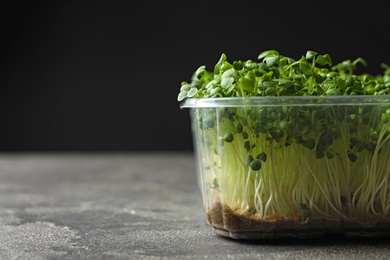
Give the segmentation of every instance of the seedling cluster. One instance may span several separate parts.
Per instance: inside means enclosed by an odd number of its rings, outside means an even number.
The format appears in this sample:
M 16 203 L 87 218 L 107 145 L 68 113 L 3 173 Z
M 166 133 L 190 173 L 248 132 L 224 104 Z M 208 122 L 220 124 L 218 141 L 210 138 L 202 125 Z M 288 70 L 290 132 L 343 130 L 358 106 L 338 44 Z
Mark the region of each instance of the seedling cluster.
M 200 66 L 195 72 L 190 82 L 183 81 L 177 98 L 180 102 L 186 98 L 238 97 L 261 96 L 297 96 L 346 95 L 383 95 L 390 94 L 390 67 L 386 64 L 380 64 L 384 70 L 384 75 L 359 74 L 353 74 L 359 64 L 367 66 L 366 61 L 362 58 L 358 58 L 353 61 L 347 60 L 333 66 L 329 54 L 322 55 L 312 51 L 307 51 L 306 55 L 297 60 L 281 55 L 277 50 L 269 50 L 261 53 L 258 57 L 259 61 L 250 60 L 229 62 L 226 55 L 222 54 L 213 71 L 208 71 L 204 65 Z
M 208 99 L 217 106 L 192 107 L 193 130 L 199 157 L 201 174 L 205 184 L 203 189 L 206 207 L 210 209 L 218 202 L 239 215 L 250 215 L 252 220 L 289 219 L 304 221 L 315 219 L 325 219 L 350 221 L 354 223 L 374 225 L 382 219 L 390 220 L 390 66 L 383 64 L 384 73 L 380 75 L 354 74 L 358 65 L 367 65 L 364 59 L 349 60 L 333 65 L 330 56 L 311 51 L 297 60 L 281 55 L 276 49 L 261 52 L 257 61 L 250 60 L 229 62 L 224 53 L 211 72 L 204 66 L 199 66 L 188 83 L 183 80 L 177 100 L 185 103 L 195 99 Z

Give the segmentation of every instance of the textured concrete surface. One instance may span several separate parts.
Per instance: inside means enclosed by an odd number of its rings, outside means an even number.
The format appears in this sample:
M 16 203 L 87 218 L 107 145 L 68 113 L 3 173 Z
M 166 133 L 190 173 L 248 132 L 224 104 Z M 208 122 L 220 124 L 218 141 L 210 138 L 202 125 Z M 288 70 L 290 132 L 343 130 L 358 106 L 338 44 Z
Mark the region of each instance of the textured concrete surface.
M 191 153 L 148 153 L 18 153 L 0 154 L 0 259 L 7 259 L 364 259 L 390 259 L 390 239 L 353 239 L 336 236 L 305 240 L 234 240 L 217 235 L 206 223 L 196 177 L 194 160 Z

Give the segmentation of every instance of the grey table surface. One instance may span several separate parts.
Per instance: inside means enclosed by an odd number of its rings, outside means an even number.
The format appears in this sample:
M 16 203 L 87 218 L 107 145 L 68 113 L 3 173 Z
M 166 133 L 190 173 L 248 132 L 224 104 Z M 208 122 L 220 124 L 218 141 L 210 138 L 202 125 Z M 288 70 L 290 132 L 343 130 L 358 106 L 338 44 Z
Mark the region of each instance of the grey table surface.
M 315 239 L 243 240 L 231 239 L 218 235 L 207 225 L 200 192 L 198 186 L 194 158 L 190 152 L 152 152 L 134 153 L 130 152 L 58 153 L 0 153 L 0 259 L 7 259 L 364 259 L 390 259 L 390 238 L 372 239 L 347 238 L 340 236 L 327 236 Z

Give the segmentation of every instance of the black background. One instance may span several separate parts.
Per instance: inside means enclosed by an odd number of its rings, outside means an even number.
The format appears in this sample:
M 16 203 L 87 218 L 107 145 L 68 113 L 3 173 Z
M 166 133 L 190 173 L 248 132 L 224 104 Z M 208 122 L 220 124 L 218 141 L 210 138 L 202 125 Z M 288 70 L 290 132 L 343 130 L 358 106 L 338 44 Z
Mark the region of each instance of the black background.
M 30 2 L 9 1 L 1 4 L 2 33 L 0 113 L 0 151 L 30 151 L 167 150 L 192 150 L 188 111 L 180 109 L 177 99 L 181 81 L 188 81 L 192 73 L 202 64 L 211 69 L 223 52 L 231 60 L 255 60 L 260 52 L 267 49 L 276 49 L 283 55 L 299 58 L 309 50 L 330 54 L 334 63 L 347 59 L 364 58 L 369 64 L 363 71 L 375 74 L 382 73 L 380 62 L 390 63 L 389 33 L 389 1 L 370 1 L 352 4 L 322 1 L 181 1 L 177 3 L 138 1 L 42 1 L 38 4 Z

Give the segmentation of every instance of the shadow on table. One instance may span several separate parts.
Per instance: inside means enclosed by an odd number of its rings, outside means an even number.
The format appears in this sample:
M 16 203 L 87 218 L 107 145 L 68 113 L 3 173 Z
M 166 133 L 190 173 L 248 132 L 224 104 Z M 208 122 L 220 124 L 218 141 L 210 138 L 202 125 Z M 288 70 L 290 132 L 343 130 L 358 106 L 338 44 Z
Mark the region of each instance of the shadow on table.
M 372 246 L 381 245 L 390 245 L 390 237 L 347 237 L 343 235 L 339 234 L 327 234 L 320 237 L 308 238 L 299 238 L 287 237 L 272 239 L 237 239 L 221 236 L 219 237 L 223 240 L 228 241 L 240 244 L 251 245 L 265 245 L 286 246 L 284 245 L 295 246 L 307 245 L 316 246 L 330 246 L 335 245 L 339 246 L 358 245 L 368 245 Z

